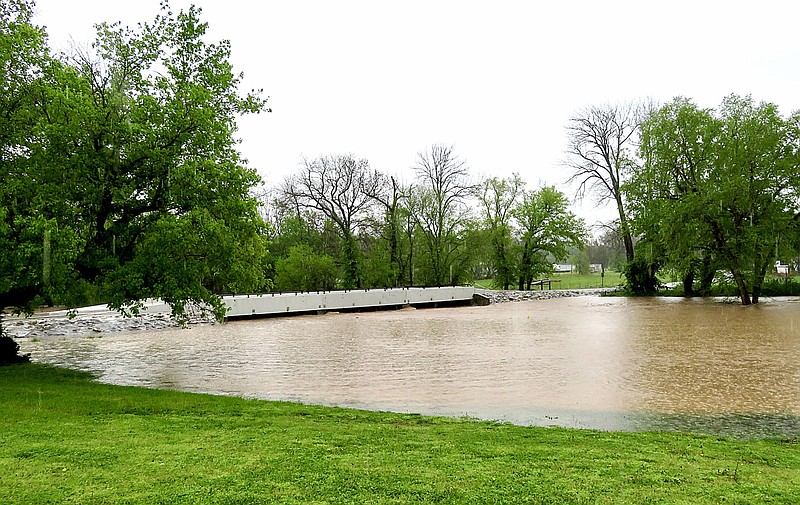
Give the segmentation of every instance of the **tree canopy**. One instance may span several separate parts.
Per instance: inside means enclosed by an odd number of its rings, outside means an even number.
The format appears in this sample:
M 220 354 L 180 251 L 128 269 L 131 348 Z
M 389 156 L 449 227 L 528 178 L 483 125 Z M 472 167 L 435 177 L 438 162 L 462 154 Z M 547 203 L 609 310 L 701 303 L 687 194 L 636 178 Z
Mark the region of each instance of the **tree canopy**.
M 255 171 L 246 167 L 236 148 L 236 117 L 268 110 L 258 91 L 240 95 L 241 75 L 234 72 L 229 62 L 231 48 L 229 42 L 207 43 L 206 26 L 197 7 L 175 13 L 165 1 L 156 19 L 133 28 L 104 23 L 97 25 L 97 37 L 91 48 L 54 56 L 47 51 L 44 30 L 31 25 L 32 2 L 14 0 L 3 4 L 0 55 L 6 78 L 1 106 L 16 127 L 3 130 L 0 164 L 2 210 L 0 214 L 0 241 L 5 252 L 0 296 L 4 307 L 28 308 L 35 299 L 54 299 L 67 304 L 93 296 L 108 301 L 113 308 L 135 310 L 142 299 L 153 297 L 165 299 L 179 315 L 188 301 L 201 302 L 223 315 L 219 293 L 257 289 L 264 286 L 262 222 L 251 189 L 261 180 Z
M 795 235 L 800 206 L 800 128 L 800 115 L 782 118 L 774 104 L 753 102 L 752 98 L 733 95 L 726 98 L 718 109 L 701 109 L 688 99 L 677 98 L 651 114 L 642 126 L 641 152 L 644 162 L 634 173 L 627 190 L 635 206 L 636 228 L 644 239 L 652 243 L 670 262 L 691 275 L 698 263 L 726 270 L 734 283 L 742 304 L 758 303 L 765 276 L 772 267 L 781 243 L 789 241 Z

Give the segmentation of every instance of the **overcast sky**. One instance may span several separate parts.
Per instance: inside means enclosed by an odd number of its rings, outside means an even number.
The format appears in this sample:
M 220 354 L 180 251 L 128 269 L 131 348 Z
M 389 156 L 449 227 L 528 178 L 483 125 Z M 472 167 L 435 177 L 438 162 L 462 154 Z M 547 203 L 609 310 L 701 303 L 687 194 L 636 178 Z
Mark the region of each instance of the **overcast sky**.
M 202 7 L 211 40 L 231 39 L 233 66 L 245 74 L 245 88 L 263 88 L 274 112 L 240 119 L 241 152 L 272 186 L 297 169 L 302 155 L 309 157 L 335 153 L 351 153 L 369 160 L 372 167 L 411 180 L 416 153 L 435 143 L 452 144 L 476 177 L 522 174 L 531 187 L 553 183 L 573 196 L 573 190 L 562 185 L 569 174 L 561 165 L 566 145 L 565 127 L 569 117 L 582 107 L 646 98 L 664 102 L 678 95 L 692 97 L 700 106 L 715 107 L 730 92 L 776 103 L 785 116 L 800 108 L 800 44 L 796 41 L 800 2 L 790 1 L 576 1 L 550 2 L 510 1 L 338 1 L 172 0 L 174 10 L 193 4 Z M 52 48 L 60 49 L 93 41 L 94 23 L 120 21 L 131 26 L 151 19 L 159 12 L 159 0 L 37 0 L 38 24 L 47 26 Z M 577 210 L 590 222 L 607 211 L 595 211 L 589 201 Z

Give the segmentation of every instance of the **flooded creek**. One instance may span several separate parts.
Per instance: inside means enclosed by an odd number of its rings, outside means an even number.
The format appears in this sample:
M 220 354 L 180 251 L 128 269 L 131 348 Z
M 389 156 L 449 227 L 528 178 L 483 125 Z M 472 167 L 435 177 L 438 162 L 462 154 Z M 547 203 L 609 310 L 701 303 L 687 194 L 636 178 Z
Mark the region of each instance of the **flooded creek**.
M 21 338 L 19 344 L 36 361 L 95 372 L 103 382 L 377 410 L 494 419 L 528 425 L 550 425 L 617 430 L 675 429 L 748 436 L 800 436 L 800 299 L 771 299 L 753 308 L 709 300 L 578 297 L 455 308 L 355 313 L 265 319 L 152 331 L 106 333 L 84 336 Z

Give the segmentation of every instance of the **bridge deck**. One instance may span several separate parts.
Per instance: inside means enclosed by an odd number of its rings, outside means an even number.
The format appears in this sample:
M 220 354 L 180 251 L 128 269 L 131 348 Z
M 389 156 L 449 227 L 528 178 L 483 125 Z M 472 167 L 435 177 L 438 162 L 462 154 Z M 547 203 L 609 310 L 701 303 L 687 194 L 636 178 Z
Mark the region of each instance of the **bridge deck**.
M 227 296 L 222 298 L 229 309 L 227 318 L 235 318 L 286 315 L 324 311 L 351 310 L 367 310 L 373 308 L 389 308 L 407 306 L 418 306 L 444 304 L 471 303 L 475 291 L 474 287 L 435 287 L 431 288 L 406 288 L 282 293 L 269 293 L 258 295 L 243 295 Z

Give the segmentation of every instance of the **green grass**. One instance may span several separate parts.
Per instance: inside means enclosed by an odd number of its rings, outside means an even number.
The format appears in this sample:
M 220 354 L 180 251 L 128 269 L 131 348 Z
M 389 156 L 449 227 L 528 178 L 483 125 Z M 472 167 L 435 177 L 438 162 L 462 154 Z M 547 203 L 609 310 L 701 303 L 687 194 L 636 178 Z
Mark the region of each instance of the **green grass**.
M 13 504 L 98 503 L 142 504 L 361 503 L 520 503 L 551 504 L 688 503 L 800 503 L 800 448 L 795 441 L 742 441 L 675 433 L 615 433 L 548 428 L 521 427 L 485 422 L 371 412 L 103 385 L 85 374 L 33 364 L 0 367 L 0 502 Z
M 560 281 L 552 283 L 552 289 L 578 289 L 608 287 L 615 287 L 623 284 L 624 279 L 619 272 L 606 271 L 604 277 L 599 273 L 588 274 L 566 273 L 555 273 L 541 277 Z M 484 289 L 496 289 L 493 279 L 483 279 L 474 281 L 475 286 Z M 513 285 L 510 289 L 516 289 L 517 285 Z M 540 289 L 536 286 L 534 289 Z

